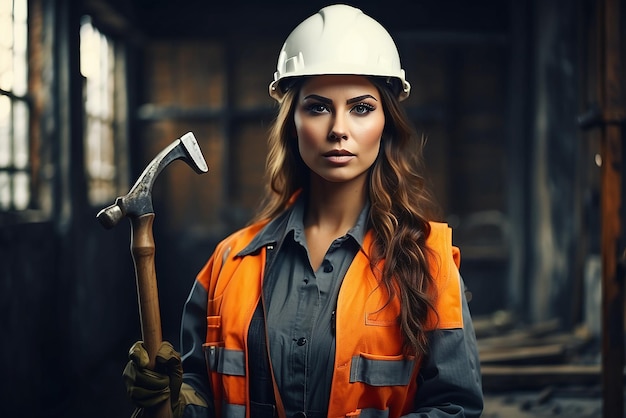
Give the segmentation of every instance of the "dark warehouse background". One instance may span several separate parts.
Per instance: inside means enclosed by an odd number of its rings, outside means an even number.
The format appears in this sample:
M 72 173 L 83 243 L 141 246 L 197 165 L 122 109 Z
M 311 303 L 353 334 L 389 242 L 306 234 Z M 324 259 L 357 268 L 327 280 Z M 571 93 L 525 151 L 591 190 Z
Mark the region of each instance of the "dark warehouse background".
M 121 379 L 129 346 L 141 337 L 128 221 L 106 231 L 95 219 L 98 211 L 126 193 L 149 162 L 174 139 L 193 131 L 211 171 L 201 176 L 179 161 L 163 170 L 154 186 L 156 262 L 164 338 L 177 345 L 181 310 L 194 279 L 220 239 L 247 222 L 256 209 L 263 190 L 265 138 L 277 108 L 267 93 L 282 43 L 297 23 L 332 2 L 167 0 L 0 0 L 0 169 L 0 367 L 2 379 L 0 415 L 15 417 L 127 417 L 133 412 Z M 623 416 L 623 260 L 624 244 L 621 167 L 625 111 L 622 63 L 626 54 L 626 6 L 620 0 L 389 0 L 348 2 L 381 22 L 395 38 L 413 92 L 404 104 L 419 133 L 427 136 L 426 163 L 434 190 L 462 254 L 461 273 L 468 287 L 482 357 L 484 391 L 489 398 L 484 416 Z M 9 32 L 8 22 L 24 25 L 24 41 Z M 20 88 L 19 67 L 7 65 L 9 57 L 23 63 L 24 82 Z M 618 374 L 601 367 L 609 361 Z

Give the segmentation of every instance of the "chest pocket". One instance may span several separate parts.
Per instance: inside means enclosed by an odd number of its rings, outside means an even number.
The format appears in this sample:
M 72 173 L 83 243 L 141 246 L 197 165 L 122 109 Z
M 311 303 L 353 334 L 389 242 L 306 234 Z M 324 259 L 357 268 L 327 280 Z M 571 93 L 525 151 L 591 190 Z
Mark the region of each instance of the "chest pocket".
M 363 335 L 364 340 L 360 346 L 362 350 L 352 357 L 350 365 L 350 383 L 360 382 L 372 386 L 404 386 L 409 384 L 415 365 L 415 358 L 404 355 L 402 344 L 403 339 L 399 322 L 400 309 L 397 298 L 386 304 L 382 303 L 380 298 L 377 304 L 384 307 L 365 313 Z

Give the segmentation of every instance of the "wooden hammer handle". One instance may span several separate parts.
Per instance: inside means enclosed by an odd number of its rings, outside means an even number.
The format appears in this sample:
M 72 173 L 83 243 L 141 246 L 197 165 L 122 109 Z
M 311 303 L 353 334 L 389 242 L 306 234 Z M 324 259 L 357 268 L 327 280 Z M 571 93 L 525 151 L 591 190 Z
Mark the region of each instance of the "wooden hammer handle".
M 132 226 L 131 245 L 131 251 L 135 267 L 137 290 L 142 337 L 149 359 L 149 368 L 154 370 L 155 362 L 155 357 L 162 340 L 162 333 L 155 264 L 155 245 L 153 235 L 154 212 L 137 217 L 130 218 Z M 156 418 L 171 418 L 172 414 L 169 400 L 145 411 L 143 417 Z

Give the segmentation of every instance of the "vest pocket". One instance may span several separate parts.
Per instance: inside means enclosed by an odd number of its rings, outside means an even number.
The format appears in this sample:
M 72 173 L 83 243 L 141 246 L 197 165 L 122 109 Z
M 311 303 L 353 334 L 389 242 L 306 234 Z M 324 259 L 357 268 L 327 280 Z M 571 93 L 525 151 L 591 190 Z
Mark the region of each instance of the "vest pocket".
M 409 384 L 416 363 L 414 358 L 408 358 L 402 355 L 392 356 L 375 355 L 366 353 L 360 353 L 360 355 L 351 357 L 350 383 L 361 382 L 373 386 L 405 386 Z

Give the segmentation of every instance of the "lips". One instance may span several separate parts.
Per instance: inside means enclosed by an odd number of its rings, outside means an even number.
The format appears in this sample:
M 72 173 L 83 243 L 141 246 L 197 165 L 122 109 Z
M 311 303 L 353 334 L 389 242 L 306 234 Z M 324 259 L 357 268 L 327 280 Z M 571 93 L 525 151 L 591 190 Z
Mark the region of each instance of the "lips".
M 324 157 L 328 157 L 347 156 L 353 156 L 355 155 L 350 152 L 342 149 L 343 150 L 332 150 L 323 154 Z
M 354 154 L 346 150 L 332 150 L 323 154 L 323 158 L 329 163 L 336 166 L 344 166 L 348 164 L 355 158 L 356 158 Z

